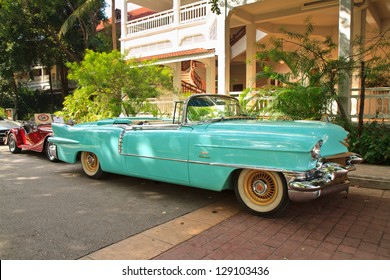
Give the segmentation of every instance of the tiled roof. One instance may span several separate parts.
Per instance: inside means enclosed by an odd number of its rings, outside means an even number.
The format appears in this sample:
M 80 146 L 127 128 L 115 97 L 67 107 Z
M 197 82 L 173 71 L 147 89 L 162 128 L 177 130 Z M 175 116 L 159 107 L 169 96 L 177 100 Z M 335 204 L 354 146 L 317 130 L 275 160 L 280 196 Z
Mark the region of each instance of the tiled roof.
M 171 58 L 176 57 L 189 56 L 193 55 L 210 53 L 214 53 L 215 50 L 213 49 L 196 48 L 194 49 L 186 50 L 168 53 L 150 56 L 140 58 L 140 60 L 146 60 L 159 59 L 157 60 Z
M 157 13 L 154 11 L 144 7 L 140 7 L 140 8 L 130 11 L 128 11 L 127 21 L 133 20 L 141 18 L 146 17 L 155 13 Z M 97 27 L 96 26 L 96 31 L 98 31 L 98 32 L 104 29 L 106 26 L 111 25 L 112 21 L 112 18 L 110 18 L 105 21 L 101 21 Z M 118 21 L 117 24 L 119 23 Z
M 156 13 L 156 12 L 147 8 L 143 7 L 136 9 L 129 12 L 128 13 L 128 21 L 133 20 L 144 17 L 148 16 L 152 14 Z

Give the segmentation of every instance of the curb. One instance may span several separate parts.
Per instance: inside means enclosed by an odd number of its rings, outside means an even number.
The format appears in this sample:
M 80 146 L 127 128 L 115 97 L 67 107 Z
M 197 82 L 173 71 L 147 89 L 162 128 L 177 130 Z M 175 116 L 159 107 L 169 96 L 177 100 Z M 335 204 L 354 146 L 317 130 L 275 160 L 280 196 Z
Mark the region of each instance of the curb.
M 351 183 L 351 185 L 358 185 L 361 187 L 375 189 L 390 190 L 390 181 L 385 179 L 378 179 L 363 177 L 354 176 L 350 176 L 349 178 Z
M 352 185 L 358 185 L 365 188 L 378 189 L 386 190 L 390 190 L 390 166 L 376 165 L 363 163 L 361 164 L 355 164 L 356 170 L 348 174 L 350 180 Z

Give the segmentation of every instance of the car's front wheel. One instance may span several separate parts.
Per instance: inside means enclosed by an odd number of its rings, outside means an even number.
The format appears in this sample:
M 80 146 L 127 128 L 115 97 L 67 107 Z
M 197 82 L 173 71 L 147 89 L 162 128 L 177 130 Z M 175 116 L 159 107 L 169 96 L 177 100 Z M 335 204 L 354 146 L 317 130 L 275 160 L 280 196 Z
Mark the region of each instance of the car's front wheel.
M 52 162 L 58 162 L 58 160 L 56 154 L 56 148 L 55 144 L 49 141 L 47 141 L 45 145 L 45 153 L 48 160 Z
M 268 217 L 274 217 L 280 215 L 286 210 L 289 203 L 286 181 L 283 174 L 276 172 L 263 170 L 243 169 L 238 176 L 237 184 L 235 186 L 235 193 L 240 203 L 248 210 L 257 214 L 258 215 Z
M 12 153 L 17 154 L 15 153 L 20 153 L 22 149 L 17 146 L 17 142 L 14 134 L 10 133 L 10 135 L 8 137 L 8 141 L 9 151 Z
M 98 179 L 102 177 L 103 176 L 103 172 L 100 166 L 100 163 L 98 158 L 95 153 L 89 152 L 82 152 L 81 155 L 81 163 L 83 170 L 87 176 L 94 179 Z

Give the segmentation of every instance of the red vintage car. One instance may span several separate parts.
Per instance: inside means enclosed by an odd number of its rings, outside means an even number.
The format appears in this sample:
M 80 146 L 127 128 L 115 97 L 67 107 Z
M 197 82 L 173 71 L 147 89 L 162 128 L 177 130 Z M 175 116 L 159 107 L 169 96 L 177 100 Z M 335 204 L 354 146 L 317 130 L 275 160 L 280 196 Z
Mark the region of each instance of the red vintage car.
M 35 122 L 22 122 L 21 126 L 17 128 L 13 128 L 9 131 L 6 142 L 8 145 L 11 153 L 19 153 L 23 150 L 29 150 L 39 152 L 45 152 L 46 156 L 49 160 L 53 162 L 58 161 L 56 157 L 56 150 L 53 143 L 48 141 L 48 137 L 52 136 L 51 117 L 46 116 L 49 114 L 37 114 L 35 117 Z

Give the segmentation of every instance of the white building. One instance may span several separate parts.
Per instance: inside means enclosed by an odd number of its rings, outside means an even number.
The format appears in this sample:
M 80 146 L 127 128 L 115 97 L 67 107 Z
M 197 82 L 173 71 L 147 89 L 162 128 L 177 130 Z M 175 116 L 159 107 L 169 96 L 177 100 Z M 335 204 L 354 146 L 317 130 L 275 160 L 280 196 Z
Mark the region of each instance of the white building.
M 156 12 L 145 17 L 121 22 L 121 51 L 131 57 L 159 59 L 157 63 L 171 67 L 174 71 L 174 86 L 179 91 L 186 91 L 192 86 L 191 91 L 226 94 L 248 88 L 254 88 L 274 81 L 255 80 L 257 71 L 255 61 L 256 43 L 265 42 L 271 37 L 281 36 L 280 28 L 284 27 L 288 30 L 303 31 L 306 26 L 305 19 L 310 18 L 316 36 L 331 36 L 339 45 L 339 55 L 352 51 L 350 47 L 351 40 L 357 35 L 376 30 L 383 31 L 390 28 L 390 0 L 286 0 L 280 1 L 272 0 L 220 0 L 221 15 L 213 14 L 208 0 L 123 0 L 121 8 L 122 18 L 127 18 L 129 4 L 136 4 Z M 340 92 L 346 97 L 345 108 L 351 110 L 351 83 L 347 83 Z

